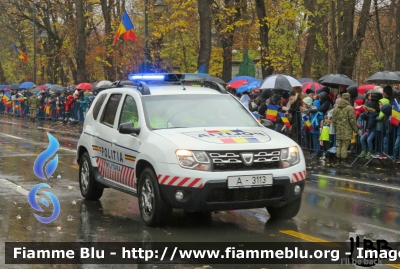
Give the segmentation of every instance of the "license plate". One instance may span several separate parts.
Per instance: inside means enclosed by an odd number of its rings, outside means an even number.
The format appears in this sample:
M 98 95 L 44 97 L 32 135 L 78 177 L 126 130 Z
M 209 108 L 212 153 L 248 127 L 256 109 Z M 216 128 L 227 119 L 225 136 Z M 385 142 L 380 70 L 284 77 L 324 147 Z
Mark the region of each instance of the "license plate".
M 270 173 L 266 175 L 262 175 L 244 176 L 234 176 L 228 177 L 228 188 L 238 188 L 242 187 L 261 186 L 265 186 L 272 185 L 273 183 L 273 177 Z

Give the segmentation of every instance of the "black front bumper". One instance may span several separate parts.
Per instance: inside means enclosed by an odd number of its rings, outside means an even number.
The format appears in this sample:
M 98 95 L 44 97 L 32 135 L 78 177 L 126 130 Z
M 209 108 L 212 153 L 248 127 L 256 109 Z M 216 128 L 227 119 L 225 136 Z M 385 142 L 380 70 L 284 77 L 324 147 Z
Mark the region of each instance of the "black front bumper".
M 173 186 L 164 185 L 160 185 L 160 190 L 165 201 L 174 208 L 180 208 L 189 211 L 217 211 L 256 208 L 262 208 L 268 206 L 276 207 L 277 206 L 282 206 L 300 197 L 304 189 L 305 180 L 295 183 L 290 183 L 290 177 L 278 177 L 273 179 L 273 186 L 245 188 L 227 189 L 227 180 L 223 180 L 208 182 L 201 188 L 193 188 Z M 184 198 L 179 202 L 175 197 L 175 193 L 181 190 L 184 194 Z M 297 195 L 294 194 L 294 188 L 297 184 L 301 187 L 301 192 Z

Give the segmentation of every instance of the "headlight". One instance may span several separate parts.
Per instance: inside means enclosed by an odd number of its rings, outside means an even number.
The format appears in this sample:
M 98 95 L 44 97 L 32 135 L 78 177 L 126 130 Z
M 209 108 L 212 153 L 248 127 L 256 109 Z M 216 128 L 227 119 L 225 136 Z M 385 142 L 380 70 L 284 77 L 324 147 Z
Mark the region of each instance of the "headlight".
M 286 148 L 281 150 L 281 155 L 282 167 L 285 168 L 298 164 L 300 161 L 299 150 L 297 146 L 292 147 Z
M 199 151 L 181 150 L 177 150 L 176 153 L 180 166 L 187 169 L 199 170 L 204 171 L 210 171 L 211 165 L 210 159 L 204 151 Z

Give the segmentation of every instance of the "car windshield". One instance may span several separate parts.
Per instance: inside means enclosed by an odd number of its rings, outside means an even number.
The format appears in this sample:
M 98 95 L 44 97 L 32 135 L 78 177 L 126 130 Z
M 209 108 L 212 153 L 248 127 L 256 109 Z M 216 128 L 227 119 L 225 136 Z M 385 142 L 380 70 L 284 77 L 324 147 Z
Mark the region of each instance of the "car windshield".
M 185 128 L 198 127 L 254 127 L 259 126 L 255 118 L 238 102 L 230 95 L 225 94 L 217 95 L 197 95 L 189 94 L 187 95 L 167 95 L 147 96 L 143 97 L 143 101 L 147 124 L 153 129 Z

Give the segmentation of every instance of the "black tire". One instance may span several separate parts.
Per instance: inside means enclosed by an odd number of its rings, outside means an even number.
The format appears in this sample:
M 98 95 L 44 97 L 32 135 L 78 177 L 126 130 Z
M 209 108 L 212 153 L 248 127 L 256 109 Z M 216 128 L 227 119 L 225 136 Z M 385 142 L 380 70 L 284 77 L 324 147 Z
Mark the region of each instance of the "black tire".
M 161 194 L 156 176 L 154 172 L 150 167 L 145 168 L 140 177 L 138 187 L 138 196 L 139 208 L 142 219 L 147 226 L 156 227 L 165 225 L 168 221 L 171 215 L 172 211 L 172 207 L 167 204 L 162 197 Z
M 299 198 L 283 206 L 279 207 L 267 207 L 267 209 L 271 217 L 271 219 L 278 220 L 286 220 L 291 219 L 297 215 L 300 209 L 301 205 L 301 197 L 299 197 Z
M 86 151 L 82 156 L 80 160 L 79 169 L 79 183 L 82 196 L 87 200 L 99 200 L 103 194 L 104 188 L 99 187 L 95 179 L 94 174 L 93 168 L 90 161 L 90 157 L 88 153 Z

